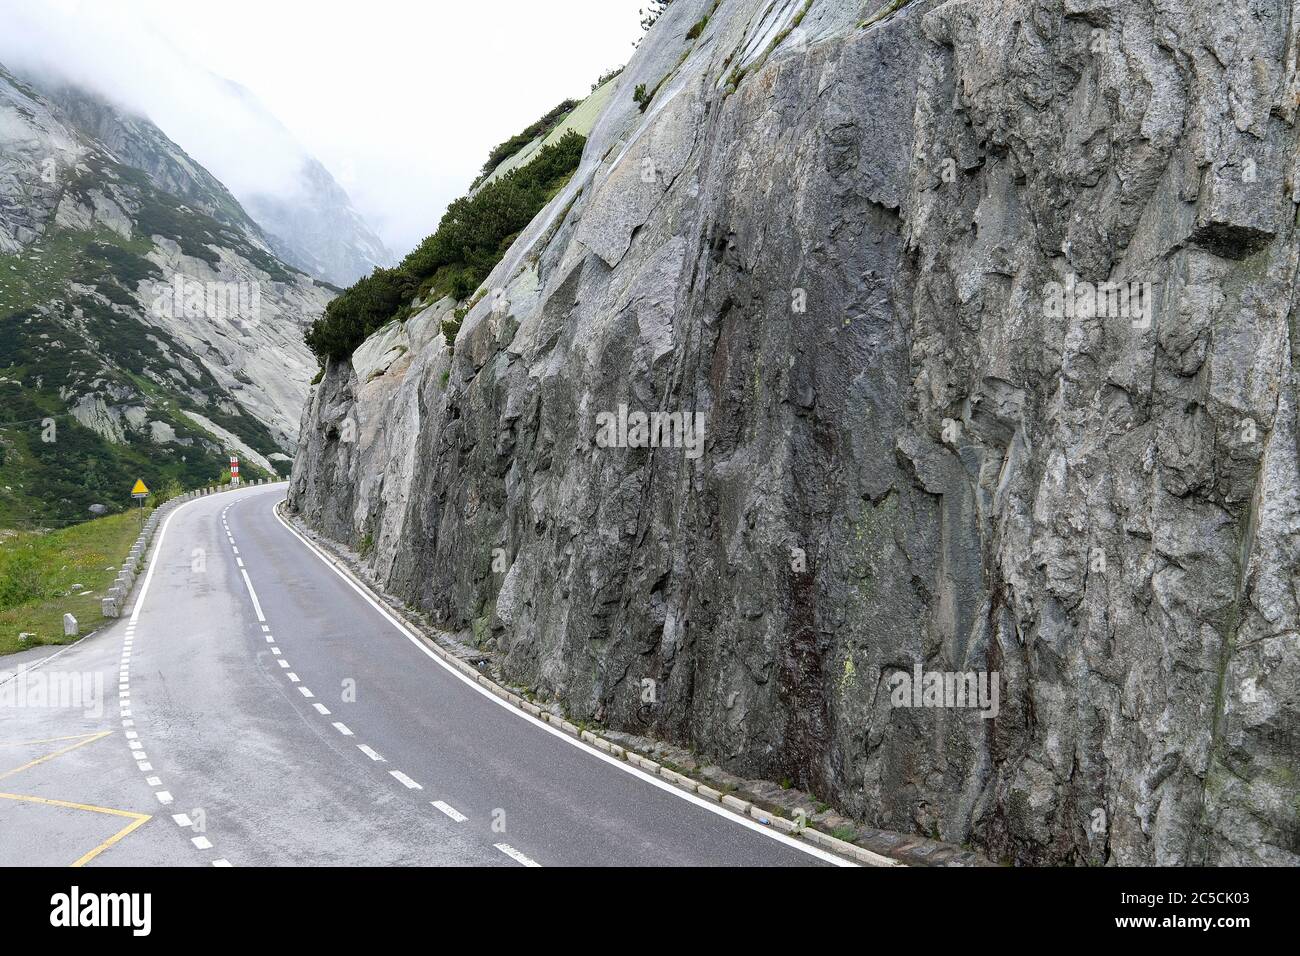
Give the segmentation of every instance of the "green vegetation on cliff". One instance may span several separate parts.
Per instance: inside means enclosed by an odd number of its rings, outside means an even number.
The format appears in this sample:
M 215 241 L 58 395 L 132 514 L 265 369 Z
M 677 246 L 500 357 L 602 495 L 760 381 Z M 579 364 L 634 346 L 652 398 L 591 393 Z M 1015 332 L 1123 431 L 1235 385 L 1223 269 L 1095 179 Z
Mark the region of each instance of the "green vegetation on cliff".
M 504 162 L 519 153 L 533 141 L 548 136 L 579 105 L 578 101 L 568 99 L 561 103 L 547 114 L 521 132 L 493 149 L 483 167 L 479 178 L 472 188 L 476 188 Z
M 393 269 L 378 269 L 334 299 L 306 336 L 306 343 L 322 359 L 347 359 L 368 336 L 396 317 L 416 298 L 448 295 L 464 301 L 480 286 L 526 226 L 564 186 L 578 166 L 587 140 L 572 130 L 557 141 L 540 149 L 533 160 L 482 187 L 479 191 L 452 202 L 437 230 Z

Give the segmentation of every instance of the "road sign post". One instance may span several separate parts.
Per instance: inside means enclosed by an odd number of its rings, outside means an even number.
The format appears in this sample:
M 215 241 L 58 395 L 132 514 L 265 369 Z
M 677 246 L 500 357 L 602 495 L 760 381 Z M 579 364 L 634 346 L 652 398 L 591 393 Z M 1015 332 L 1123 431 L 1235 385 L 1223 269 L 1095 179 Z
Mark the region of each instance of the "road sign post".
M 148 488 L 144 483 L 142 479 L 138 479 L 132 490 L 132 498 L 139 502 L 139 507 L 140 523 L 142 528 L 144 523 L 143 512 L 144 501 L 150 493 Z
M 230 459 L 230 470 L 232 487 L 238 487 L 240 483 L 239 472 L 239 460 L 237 456 L 231 454 Z

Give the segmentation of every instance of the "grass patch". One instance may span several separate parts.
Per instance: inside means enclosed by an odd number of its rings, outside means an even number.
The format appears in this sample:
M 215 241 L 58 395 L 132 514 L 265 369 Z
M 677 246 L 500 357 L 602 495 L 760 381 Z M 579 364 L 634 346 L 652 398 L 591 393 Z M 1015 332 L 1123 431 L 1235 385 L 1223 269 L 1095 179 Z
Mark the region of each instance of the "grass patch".
M 36 644 L 64 644 L 62 616 L 71 612 L 79 621 L 82 636 L 102 623 L 100 599 L 116 577 L 116 571 L 140 530 L 140 516 L 136 513 L 107 516 L 58 531 L 22 533 L 0 540 L 0 656 L 23 649 L 17 637 L 24 632 L 36 634 Z M 81 584 L 85 590 L 74 595 L 71 590 L 73 584 Z
M 901 9 L 908 4 L 911 0 L 891 0 L 884 4 L 874 13 L 869 16 L 860 24 L 860 28 L 865 28 L 881 21 Z

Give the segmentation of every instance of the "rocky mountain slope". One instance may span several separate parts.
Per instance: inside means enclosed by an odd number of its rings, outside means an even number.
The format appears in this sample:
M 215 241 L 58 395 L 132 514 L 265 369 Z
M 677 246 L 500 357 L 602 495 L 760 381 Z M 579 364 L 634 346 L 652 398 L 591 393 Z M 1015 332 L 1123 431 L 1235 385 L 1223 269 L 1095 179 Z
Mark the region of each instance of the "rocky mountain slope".
M 789 780 L 875 827 L 920 832 L 1021 863 L 1300 864 L 1300 430 L 1297 426 L 1296 195 L 1297 27 L 1290 5 L 1023 0 L 675 0 L 640 46 L 590 133 L 578 173 L 513 244 L 460 324 L 452 352 L 442 330 L 447 300 L 380 329 L 347 360 L 332 360 L 305 413 L 289 501 L 311 526 L 358 549 L 385 588 L 502 656 L 507 676 L 561 700 L 574 718 L 656 733 L 747 775 Z M 625 424 L 635 411 L 702 415 L 704 443 L 649 441 Z M 985 706 L 898 689 L 918 672 L 991 678 Z
M 87 517 L 90 505 L 125 507 L 131 482 L 141 475 L 154 488 L 170 480 L 190 487 L 219 477 L 229 451 L 242 451 L 255 474 L 270 472 L 294 452 L 301 408 L 317 364 L 302 342 L 303 331 L 319 315 L 333 293 L 275 258 L 257 226 L 225 188 L 154 126 L 79 90 L 39 90 L 0 68 L 0 388 L 1 520 L 58 524 Z

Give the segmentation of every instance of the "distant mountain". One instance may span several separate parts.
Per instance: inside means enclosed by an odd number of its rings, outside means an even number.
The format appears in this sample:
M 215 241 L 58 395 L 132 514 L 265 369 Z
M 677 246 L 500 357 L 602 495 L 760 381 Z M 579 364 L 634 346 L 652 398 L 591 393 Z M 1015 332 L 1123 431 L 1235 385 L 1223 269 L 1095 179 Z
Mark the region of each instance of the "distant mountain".
M 395 257 L 353 207 L 350 198 L 326 168 L 306 150 L 248 89 L 233 81 L 223 80 L 222 84 L 262 130 L 263 136 L 278 139 L 280 148 L 302 156 L 295 189 L 274 195 L 261 192 L 239 192 L 239 198 L 248 212 L 264 230 L 277 254 L 285 261 L 339 287 L 347 287 L 376 268 L 392 266 Z
M 376 268 L 392 266 L 394 256 L 353 208 L 346 193 L 318 160 L 307 158 L 299 174 L 303 192 L 289 199 L 263 194 L 246 195 L 243 201 L 250 214 L 265 231 L 273 248 L 282 259 L 338 287 L 347 287 Z
M 322 311 L 333 292 L 277 256 L 272 243 L 228 189 L 154 125 L 82 90 L 20 80 L 0 66 L 0 525 L 24 521 L 56 523 L 85 518 L 91 504 L 125 507 L 130 483 L 142 475 L 152 487 L 173 480 L 190 487 L 218 478 L 230 451 L 240 452 L 254 474 L 270 474 L 295 451 L 300 412 L 318 364 L 302 342 L 303 331 Z

